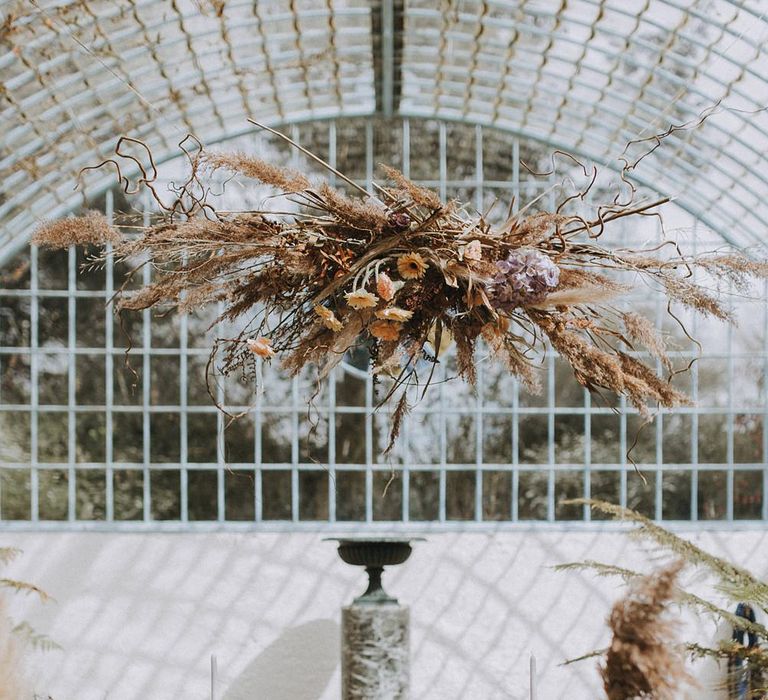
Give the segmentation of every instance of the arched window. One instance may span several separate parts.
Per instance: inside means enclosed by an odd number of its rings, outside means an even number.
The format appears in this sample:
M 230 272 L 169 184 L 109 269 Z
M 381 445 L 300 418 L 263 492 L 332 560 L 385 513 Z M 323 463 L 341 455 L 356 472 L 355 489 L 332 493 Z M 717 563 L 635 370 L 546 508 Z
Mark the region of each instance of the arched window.
M 207 332 L 211 314 L 161 315 L 147 311 L 118 318 L 104 305 L 125 276 L 126 263 L 81 272 L 87 251 L 53 252 L 27 248 L 1 263 L 0 289 L 0 518 L 10 527 L 56 527 L 59 520 L 81 527 L 148 527 L 339 528 L 401 523 L 404 528 L 494 527 L 590 519 L 586 508 L 560 505 L 562 498 L 590 495 L 621 503 L 663 520 L 765 520 L 766 386 L 768 308 L 763 290 L 754 290 L 760 298 L 736 300 L 737 327 L 684 317 L 693 337 L 705 339 L 704 354 L 665 312 L 665 301 L 640 288 L 624 303 L 648 313 L 669 336 L 676 366 L 692 368 L 673 380 L 696 400 L 689 408 L 661 411 L 656 421 L 644 427 L 632 408 L 590 395 L 575 380 L 553 352 L 539 358 L 542 394 L 530 395 L 500 367 L 480 361 L 477 391 L 451 377 L 454 367 L 450 352 L 438 367 L 435 386 L 409 417 L 392 459 L 382 458 L 388 430 L 388 412 L 375 410 L 378 395 L 364 358 L 350 354 L 318 392 L 310 374 L 288 380 L 276 366 L 263 367 L 264 393 L 233 377 L 212 386 L 217 398 L 243 417 L 231 423 L 214 405 L 206 387 L 205 369 L 215 328 Z M 551 148 L 492 129 L 446 121 L 360 118 L 306 123 L 289 127 L 293 137 L 363 184 L 372 182 L 378 161 L 399 166 L 416 181 L 499 218 L 536 197 L 555 198 L 554 180 L 533 176 L 518 163 L 546 164 Z M 673 204 L 667 209 L 666 224 L 690 250 L 706 250 L 724 242 Z M 656 219 L 617 225 L 611 235 L 615 243 L 653 241 L 662 234 Z M 251 136 L 220 146 L 259 149 L 305 169 L 304 158 L 270 139 Z M 262 203 L 265 192 L 228 182 L 222 196 L 234 210 Z M 130 205 L 113 190 L 91 204 L 111 214 Z

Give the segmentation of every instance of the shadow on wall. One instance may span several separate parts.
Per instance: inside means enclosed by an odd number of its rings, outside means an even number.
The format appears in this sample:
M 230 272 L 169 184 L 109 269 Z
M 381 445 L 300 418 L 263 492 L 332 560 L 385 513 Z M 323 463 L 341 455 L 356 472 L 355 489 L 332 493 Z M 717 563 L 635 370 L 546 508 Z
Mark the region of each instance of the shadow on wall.
M 230 686 L 224 696 L 223 700 L 252 700 L 259 697 L 268 700 L 315 700 L 322 695 L 340 661 L 340 626 L 332 620 L 323 619 L 314 621 L 289 629 L 257 656 Z

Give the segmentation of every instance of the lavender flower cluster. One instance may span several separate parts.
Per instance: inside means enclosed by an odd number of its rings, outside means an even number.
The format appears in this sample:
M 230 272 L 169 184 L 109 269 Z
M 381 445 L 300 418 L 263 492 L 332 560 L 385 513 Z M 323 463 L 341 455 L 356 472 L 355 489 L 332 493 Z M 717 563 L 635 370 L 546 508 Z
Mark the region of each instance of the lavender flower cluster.
M 502 310 L 509 311 L 526 303 L 534 303 L 542 300 L 550 290 L 557 286 L 559 279 L 559 267 L 545 254 L 535 249 L 519 249 L 510 253 L 507 259 L 496 261 L 497 273 L 492 282 L 490 290 L 494 304 Z

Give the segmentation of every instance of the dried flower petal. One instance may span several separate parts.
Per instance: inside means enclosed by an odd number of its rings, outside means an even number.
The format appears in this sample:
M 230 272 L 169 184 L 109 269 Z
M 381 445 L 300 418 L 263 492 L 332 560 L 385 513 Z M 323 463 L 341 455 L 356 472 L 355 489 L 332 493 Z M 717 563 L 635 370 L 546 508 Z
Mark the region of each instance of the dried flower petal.
M 402 322 L 410 320 L 413 316 L 413 312 L 408 310 L 397 307 L 389 307 L 376 312 L 376 317 L 382 320 Z
M 264 337 L 257 338 L 249 338 L 246 342 L 248 348 L 253 354 L 268 360 L 275 355 L 275 351 L 271 348 L 271 339 Z
M 339 332 L 343 328 L 343 324 L 341 322 L 335 315 L 333 311 L 321 305 L 314 306 L 315 313 L 321 318 L 325 327 L 335 332 Z
M 395 286 L 392 280 L 384 271 L 378 274 L 377 283 L 377 291 L 379 296 L 386 301 L 392 301 L 396 291 Z
M 362 309 L 375 307 L 380 299 L 376 295 L 362 288 L 344 295 L 349 306 L 354 309 Z
M 369 328 L 370 334 L 381 340 L 390 341 L 395 341 L 399 339 L 402 326 L 399 322 L 381 320 L 377 320 L 370 325 Z
M 482 250 L 480 241 L 476 240 L 472 240 L 463 250 L 462 256 L 464 260 L 480 261 L 482 258 Z
M 398 257 L 397 262 L 398 273 L 405 279 L 418 279 L 423 277 L 428 267 L 428 265 L 419 253 L 414 252 L 404 254 Z

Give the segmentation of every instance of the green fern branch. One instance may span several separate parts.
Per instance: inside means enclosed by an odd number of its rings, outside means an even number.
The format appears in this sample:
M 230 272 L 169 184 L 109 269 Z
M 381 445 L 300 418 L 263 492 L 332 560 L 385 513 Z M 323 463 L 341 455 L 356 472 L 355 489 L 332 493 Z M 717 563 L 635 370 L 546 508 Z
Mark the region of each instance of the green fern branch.
M 18 593 L 24 593 L 28 594 L 33 593 L 37 595 L 43 603 L 50 601 L 52 598 L 43 590 L 37 586 L 27 582 L 6 578 L 0 578 L 0 587 L 9 588 Z
M 748 571 L 708 553 L 690 542 L 672 533 L 633 510 L 595 499 L 569 499 L 561 502 L 566 505 L 586 505 L 605 514 L 610 515 L 616 519 L 629 521 L 637 525 L 632 535 L 647 539 L 677 555 L 687 563 L 707 569 L 719 579 L 716 588 L 734 600 L 749 600 L 768 614 L 768 585 L 758 580 Z
M 15 559 L 22 553 L 21 549 L 13 547 L 0 547 L 0 564 L 6 565 L 10 563 Z
M 21 640 L 33 648 L 43 651 L 61 650 L 62 647 L 46 635 L 38 632 L 27 622 L 22 622 L 12 627 L 12 632 L 20 637 Z

